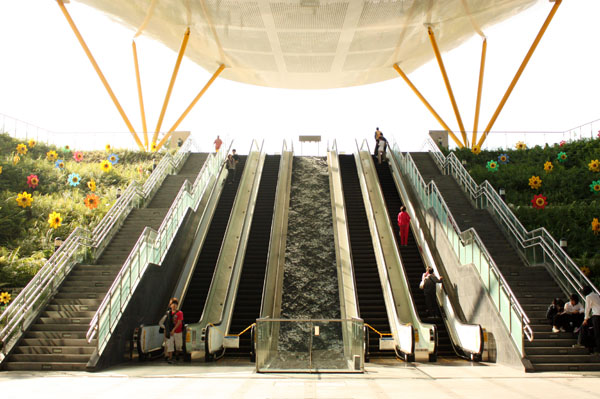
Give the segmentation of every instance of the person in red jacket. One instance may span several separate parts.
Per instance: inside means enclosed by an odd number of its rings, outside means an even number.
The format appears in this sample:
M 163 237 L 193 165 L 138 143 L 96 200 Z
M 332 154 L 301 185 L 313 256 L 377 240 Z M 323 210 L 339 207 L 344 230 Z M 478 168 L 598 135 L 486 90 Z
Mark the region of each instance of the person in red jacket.
M 401 205 L 400 212 L 398 215 L 398 221 L 400 240 L 400 245 L 406 246 L 407 244 L 408 237 L 410 225 L 410 219 L 411 221 L 410 215 L 406 211 L 406 207 Z

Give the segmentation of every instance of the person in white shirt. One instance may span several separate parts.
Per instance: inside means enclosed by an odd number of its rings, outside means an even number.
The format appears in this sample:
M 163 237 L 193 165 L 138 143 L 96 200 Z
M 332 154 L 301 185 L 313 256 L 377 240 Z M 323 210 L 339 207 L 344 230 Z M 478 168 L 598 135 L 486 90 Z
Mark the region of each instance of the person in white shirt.
M 570 294 L 570 300 L 564 306 L 563 311 L 554 316 L 553 321 L 553 326 L 552 331 L 556 333 L 566 331 L 571 332 L 580 326 L 584 317 L 584 308 L 580 302 L 579 304 L 579 296 L 576 294 Z
M 585 297 L 585 301 L 584 320 L 578 336 L 578 346 L 582 346 L 587 337 L 591 335 L 589 327 L 592 327 L 593 335 L 593 340 L 591 340 L 587 346 L 590 347 L 591 353 L 600 353 L 600 296 L 592 290 L 590 286 L 584 286 L 582 293 Z

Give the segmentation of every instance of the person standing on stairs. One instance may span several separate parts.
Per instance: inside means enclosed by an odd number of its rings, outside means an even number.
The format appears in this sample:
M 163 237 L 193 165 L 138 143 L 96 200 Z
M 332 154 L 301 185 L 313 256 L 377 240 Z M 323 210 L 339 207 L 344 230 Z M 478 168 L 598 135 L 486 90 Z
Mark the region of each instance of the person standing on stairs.
M 443 277 L 437 278 L 432 267 L 428 267 L 426 271 L 422 276 L 422 280 L 419 286 L 423 289 L 424 293 L 427 310 L 428 317 L 438 318 L 440 317 L 439 310 L 436 299 L 436 284 L 443 282 L 442 281 Z
M 377 152 L 378 164 L 382 164 L 382 161 L 386 161 L 387 141 L 387 139 L 381 134 L 379 139 L 378 142 Z
M 226 180 L 228 185 L 229 184 L 233 183 L 235 174 L 236 164 L 235 160 L 232 155 L 233 154 L 228 154 L 226 161 L 226 167 L 228 172 Z
M 398 216 L 399 235 L 400 239 L 400 245 L 406 246 L 408 238 L 410 226 L 410 219 L 411 221 L 410 215 L 406 211 L 406 206 L 401 206 Z
M 374 136 L 376 141 L 374 149 L 374 156 L 377 156 L 378 154 L 379 138 L 383 135 L 381 131 L 380 131 L 378 127 L 376 127 L 376 130 Z

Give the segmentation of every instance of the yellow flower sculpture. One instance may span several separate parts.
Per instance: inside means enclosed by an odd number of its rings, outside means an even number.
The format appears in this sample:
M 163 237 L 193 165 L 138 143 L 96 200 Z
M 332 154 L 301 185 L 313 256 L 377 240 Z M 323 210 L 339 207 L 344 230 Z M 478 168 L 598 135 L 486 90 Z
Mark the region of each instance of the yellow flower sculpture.
M 529 179 L 529 183 L 528 183 L 531 188 L 536 190 L 540 188 L 541 187 L 542 181 L 539 176 L 533 176 Z
M 13 158 L 13 165 L 17 165 L 20 161 L 21 157 L 20 159 L 19 155 L 15 154 Z
M 592 230 L 596 235 L 600 233 L 600 222 L 598 218 L 594 218 L 591 223 L 592 227 Z
M 7 305 L 11 300 L 11 294 L 7 292 L 3 292 L 1 293 L 0 294 L 0 303 Z
M 94 180 L 92 179 L 93 180 L 88 181 L 87 185 L 90 190 L 90 191 L 94 192 L 96 189 L 96 184 Z
M 580 267 L 581 272 L 587 277 L 589 277 L 591 273 L 591 272 L 590 268 L 586 266 L 581 266 L 583 267 Z
M 108 172 L 110 171 L 112 167 L 112 162 L 111 164 L 108 160 L 105 160 L 101 161 L 101 168 L 103 172 Z
M 596 160 L 592 160 L 588 165 L 590 171 L 595 172 L 600 172 L 600 162 L 597 158 Z
M 151 152 L 156 152 L 157 150 L 157 145 L 154 141 L 151 145 Z
M 21 143 L 17 145 L 16 150 L 19 155 L 24 155 L 26 154 L 28 150 L 26 145 L 22 143 Z
M 553 166 L 552 162 L 548 161 L 544 163 L 544 169 L 546 172 L 547 173 L 551 173 L 553 170 Z
M 30 148 L 36 147 L 34 146 L 37 144 L 35 140 L 34 139 L 30 139 L 28 142 L 29 149 Z
M 2 174 L 2 167 L 0 164 L 0 174 Z
M 48 224 L 49 224 L 51 228 L 56 229 L 61 226 L 63 220 L 60 214 L 60 213 L 55 212 L 53 211 L 50 215 L 49 213 Z
M 57 160 L 58 159 L 58 155 L 56 151 L 52 150 L 48 152 L 47 153 L 46 155 L 48 160 L 53 162 Z
M 17 205 L 23 208 L 30 207 L 33 201 L 32 195 L 24 191 L 23 193 L 19 193 L 16 199 L 17 203 Z
M 516 143 L 515 148 L 518 150 L 523 150 L 527 149 L 527 145 L 524 142 L 520 141 Z
M 110 144 L 106 144 L 105 149 L 107 152 L 111 151 L 111 146 Z

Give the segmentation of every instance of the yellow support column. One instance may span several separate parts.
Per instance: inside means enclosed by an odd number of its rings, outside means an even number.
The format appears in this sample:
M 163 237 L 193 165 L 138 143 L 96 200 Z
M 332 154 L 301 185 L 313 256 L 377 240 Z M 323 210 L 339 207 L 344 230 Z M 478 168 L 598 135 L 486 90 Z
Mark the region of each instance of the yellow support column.
M 144 152 L 144 148 L 132 125 L 111 88 L 88 47 L 63 3 L 63 0 L 56 0 L 63 14 L 67 20 L 70 26 L 91 63 L 120 114 L 139 147 Z
M 179 125 L 189 113 L 198 101 L 215 80 L 225 68 L 225 65 L 222 64 L 213 75 L 203 88 L 193 100 L 171 128 L 170 128 L 168 132 L 156 146 L 156 152 L 160 149 Z
M 488 39 L 484 38 L 482 44 L 482 49 L 480 66 L 480 70 L 478 86 L 476 102 L 476 107 L 475 111 L 474 124 L 472 135 L 471 147 L 475 149 L 476 142 L 479 116 L 481 99 L 482 88 L 484 75 L 485 62 L 487 47 L 487 40 Z
M 400 75 L 417 96 L 423 103 L 436 119 L 440 123 L 444 129 L 448 131 L 450 136 L 458 146 L 459 148 L 463 148 L 464 146 L 448 126 L 437 113 L 412 83 L 405 73 L 401 69 L 397 64 L 394 64 L 394 68 Z
M 136 75 L 136 79 L 140 109 L 144 138 L 144 147 L 148 150 L 148 133 L 143 99 L 141 82 L 137 52 L 135 40 L 132 41 L 132 46 L 134 61 Z
M 463 140 L 465 145 L 468 146 L 468 142 L 466 133 L 454 95 L 445 68 L 435 37 L 434 33 L 431 27 L 428 27 L 428 33 L 431 44 L 437 61 L 449 96 L 461 133 Z
M 189 26 L 185 33 L 176 62 L 172 75 L 170 83 L 165 97 L 159 118 L 152 140 L 152 144 L 155 144 L 162 124 L 172 91 L 178 72 L 185 50 L 189 39 L 190 31 Z
M 484 142 L 507 100 L 519 79 L 535 50 L 562 1 L 563 0 L 555 0 L 555 3 L 531 46 L 507 90 L 486 128 L 478 143 L 480 149 Z

